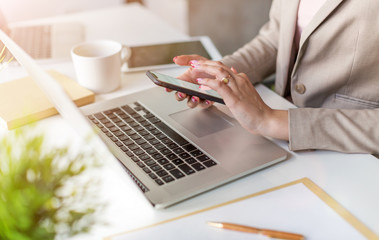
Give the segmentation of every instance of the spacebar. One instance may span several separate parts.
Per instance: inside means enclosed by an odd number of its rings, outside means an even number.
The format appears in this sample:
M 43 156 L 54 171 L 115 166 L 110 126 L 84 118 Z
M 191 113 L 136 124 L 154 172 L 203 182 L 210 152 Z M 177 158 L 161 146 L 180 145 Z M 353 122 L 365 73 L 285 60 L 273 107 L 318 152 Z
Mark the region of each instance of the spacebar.
M 184 139 L 184 138 L 174 131 L 172 129 L 162 122 L 158 122 L 160 123 L 153 124 L 157 127 L 163 132 L 170 137 L 173 141 L 182 146 L 188 143 L 188 141 Z

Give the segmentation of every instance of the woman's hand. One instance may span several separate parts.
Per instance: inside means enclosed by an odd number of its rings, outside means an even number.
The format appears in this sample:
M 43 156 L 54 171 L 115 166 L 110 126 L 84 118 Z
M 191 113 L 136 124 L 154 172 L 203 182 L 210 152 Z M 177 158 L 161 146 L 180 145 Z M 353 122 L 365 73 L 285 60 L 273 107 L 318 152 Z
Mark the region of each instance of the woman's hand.
M 184 93 L 178 92 L 176 92 L 175 95 L 176 99 L 179 101 L 187 100 L 187 105 L 192 108 L 199 106 L 205 108 L 210 107 L 213 103 L 212 101 L 200 99 L 199 97 L 195 96 L 190 96 Z M 199 78 L 212 78 L 212 76 L 196 69 L 194 68 L 190 68 L 177 78 L 179 79 L 197 84 L 196 79 Z M 192 61 L 207 60 L 207 59 L 201 56 L 197 55 L 182 55 L 174 58 L 173 61 L 177 64 L 181 66 L 191 66 Z M 171 92 L 173 90 L 169 89 L 166 89 L 167 92 Z
M 191 62 L 193 71 L 196 71 L 197 75 L 192 75 L 192 78 L 199 75 L 199 71 L 213 77 L 197 77 L 197 83 L 203 85 L 207 86 L 218 92 L 222 96 L 225 103 L 241 125 L 251 133 L 263 135 L 281 139 L 289 140 L 288 131 L 288 111 L 274 110 L 265 104 L 245 73 L 237 73 L 233 68 L 231 69 L 220 62 L 205 60 L 195 60 Z

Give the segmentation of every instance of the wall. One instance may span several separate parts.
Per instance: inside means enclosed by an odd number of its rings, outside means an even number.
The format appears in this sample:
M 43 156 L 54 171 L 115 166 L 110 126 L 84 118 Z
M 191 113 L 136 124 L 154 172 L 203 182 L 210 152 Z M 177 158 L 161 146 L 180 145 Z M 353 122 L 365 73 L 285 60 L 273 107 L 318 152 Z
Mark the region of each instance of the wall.
M 124 3 L 124 0 L 0 0 L 0 8 L 5 16 L 8 22 L 13 22 L 26 20 L 36 18 L 46 17 L 68 13 L 84 10 L 98 8 L 115 5 L 119 4 Z
M 145 5 L 152 11 L 181 31 L 192 36 L 201 35 L 209 35 L 219 50 L 223 55 L 231 53 L 256 36 L 260 28 L 268 19 L 268 15 L 272 0 L 144 0 Z

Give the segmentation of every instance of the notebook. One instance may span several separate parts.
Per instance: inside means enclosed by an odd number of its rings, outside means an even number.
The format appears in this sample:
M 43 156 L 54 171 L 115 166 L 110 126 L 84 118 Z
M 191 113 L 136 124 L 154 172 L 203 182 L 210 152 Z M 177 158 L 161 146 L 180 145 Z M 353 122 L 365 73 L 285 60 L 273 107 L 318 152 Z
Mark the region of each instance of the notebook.
M 121 97 L 92 104 L 78 110 L 51 77 L 45 74 L 37 64 L 27 55 L 10 39 L 0 32 L 0 38 L 18 60 L 34 78 L 49 97 L 63 117 L 67 121 L 81 134 L 85 137 L 93 129 L 88 121 L 84 117 L 85 115 L 98 130 L 99 135 L 109 150 L 120 162 L 124 168 L 140 188 L 141 192 L 152 205 L 157 208 L 165 208 L 201 193 L 284 160 L 287 158 L 287 152 L 266 138 L 248 133 L 232 116 L 225 105 L 216 105 L 208 109 L 188 109 L 185 102 L 177 102 L 172 95 L 166 93 L 162 88 L 156 87 Z
M 0 29 L 6 33 L 22 48 L 34 59 L 62 59 L 70 57 L 70 49 L 77 44 L 84 41 L 85 38 L 84 33 L 84 28 L 81 23 L 73 22 L 57 23 L 46 25 L 20 26 L 10 28 L 0 8 Z M 11 55 L 8 51 L 6 54 L 6 59 L 10 59 Z
M 53 104 L 49 100 L 47 96 L 41 91 L 31 77 L 25 77 L 0 84 L 0 121 L 3 126 L 8 129 L 13 129 L 22 125 L 54 115 L 58 113 Z M 94 102 L 95 96 L 93 92 L 81 86 L 75 81 L 68 77 L 54 70 L 47 71 L 53 78 L 59 82 L 77 106 L 82 106 Z

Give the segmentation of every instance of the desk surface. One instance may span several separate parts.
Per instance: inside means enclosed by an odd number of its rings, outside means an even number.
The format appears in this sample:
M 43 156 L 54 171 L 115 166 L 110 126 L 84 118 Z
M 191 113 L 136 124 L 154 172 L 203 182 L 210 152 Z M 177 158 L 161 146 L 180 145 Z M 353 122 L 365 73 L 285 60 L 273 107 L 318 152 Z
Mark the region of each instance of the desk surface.
M 112 163 L 105 166 L 101 176 L 104 181 L 100 190 L 104 198 L 109 204 L 102 218 L 110 224 L 106 226 L 100 226 L 96 228 L 89 234 L 74 239 L 99 239 L 117 233 L 122 232 L 165 220 L 217 204 L 305 177 L 309 178 L 313 181 L 369 228 L 379 235 L 379 173 L 379 160 L 371 155 L 361 154 L 345 154 L 327 151 L 313 151 L 311 152 L 290 152 L 290 158 L 286 161 L 248 176 L 164 210 L 154 210 L 134 184 L 124 172 L 116 160 L 112 157 Z M 85 24 L 86 28 L 87 39 L 111 39 L 130 44 L 145 43 L 157 41 L 182 40 L 188 37 L 177 31 L 137 4 L 132 5 L 94 11 L 41 20 L 36 20 L 31 23 L 51 21 L 65 21 L 76 20 Z M 142 73 L 124 73 L 121 89 L 116 92 L 96 96 L 96 102 L 112 98 L 154 86 Z M 74 140 L 77 136 L 72 128 L 65 123 L 59 115 L 39 122 L 36 126 L 51 136 L 62 136 L 61 142 Z M 294 106 L 262 85 L 258 85 L 257 89 L 267 104 L 274 108 L 287 109 Z M 75 79 L 75 75 L 71 61 L 43 62 L 43 68 L 57 70 Z M 26 75 L 19 67 L 10 67 L 0 73 L 0 82 L 17 78 Z M 180 68 L 174 68 L 163 71 L 169 74 L 176 75 L 184 70 Z M 287 141 L 272 140 L 285 149 L 288 150 Z M 0 129 L 0 135 L 4 134 L 4 129 Z

